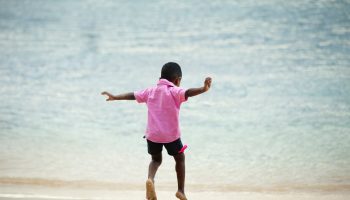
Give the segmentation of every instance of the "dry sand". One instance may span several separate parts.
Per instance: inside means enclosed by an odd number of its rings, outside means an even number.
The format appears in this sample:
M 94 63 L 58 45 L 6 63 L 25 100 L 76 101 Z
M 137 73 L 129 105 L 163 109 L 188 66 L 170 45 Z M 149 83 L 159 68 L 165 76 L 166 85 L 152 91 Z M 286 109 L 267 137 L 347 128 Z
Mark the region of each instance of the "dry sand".
M 307 193 L 277 193 L 273 194 L 269 193 L 257 193 L 235 192 L 193 192 L 187 194 L 189 200 L 235 200 L 233 199 L 242 200 L 346 200 L 350 199 L 350 194 L 329 194 Z M 111 200 L 109 199 L 124 200 L 138 200 L 145 199 L 144 196 L 145 195 L 143 191 L 120 191 L 106 194 L 102 194 L 94 196 L 90 196 L 80 197 L 61 194 L 60 196 L 40 195 L 41 196 L 28 194 L 24 195 L 8 194 L 1 194 L 0 199 L 12 200 L 15 199 L 19 200 L 23 199 L 40 200 L 66 200 L 93 199 L 95 200 L 100 199 Z M 175 195 L 171 192 L 166 192 L 162 191 L 157 193 L 158 195 L 158 199 L 163 200 L 176 199 Z
M 44 192 L 39 195 L 35 192 L 25 191 L 20 192 L 12 190 L 11 191 L 1 188 L 0 191 L 0 199 L 7 200 L 23 200 L 27 199 L 32 200 L 102 200 L 140 200 L 145 199 L 145 191 L 134 191 L 130 190 L 122 191 L 103 191 L 93 192 L 74 190 L 76 191 L 70 191 L 72 190 L 54 192 L 52 191 Z M 194 192 L 188 191 L 187 196 L 189 200 L 265 200 L 350 200 L 350 193 L 346 192 L 338 193 L 322 193 L 312 192 L 308 193 L 294 192 L 267 192 L 210 192 L 196 191 Z M 157 194 L 159 200 L 165 200 L 176 199 L 175 192 L 165 191 L 158 191 Z

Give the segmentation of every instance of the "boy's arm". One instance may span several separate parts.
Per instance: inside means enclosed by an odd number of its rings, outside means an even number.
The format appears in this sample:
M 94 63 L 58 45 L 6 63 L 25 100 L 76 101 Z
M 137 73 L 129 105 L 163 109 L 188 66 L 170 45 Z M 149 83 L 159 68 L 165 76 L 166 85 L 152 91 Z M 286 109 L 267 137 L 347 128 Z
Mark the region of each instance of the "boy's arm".
M 195 96 L 203 93 L 209 90 L 211 86 L 212 79 L 209 77 L 207 77 L 204 82 L 204 86 L 199 88 L 191 88 L 187 90 L 186 89 L 185 95 L 186 100 L 189 97 Z
M 107 101 L 118 100 L 134 100 L 136 99 L 134 95 L 134 93 L 130 92 L 132 93 L 126 93 L 117 95 L 113 95 L 108 92 L 104 91 L 106 92 L 102 92 L 101 95 L 106 95 L 109 97 L 105 100 Z

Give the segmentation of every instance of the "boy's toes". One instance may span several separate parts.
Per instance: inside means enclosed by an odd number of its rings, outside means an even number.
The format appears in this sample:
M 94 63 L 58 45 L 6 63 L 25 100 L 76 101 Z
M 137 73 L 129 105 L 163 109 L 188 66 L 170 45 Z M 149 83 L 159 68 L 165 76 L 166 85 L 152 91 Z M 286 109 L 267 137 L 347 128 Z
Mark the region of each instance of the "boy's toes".
M 183 200 L 187 200 L 186 196 L 184 196 L 186 195 L 181 192 L 179 190 L 178 193 L 177 191 L 175 195 L 178 199 Z
M 157 199 L 156 195 L 153 181 L 150 179 L 149 178 L 146 182 L 146 196 L 147 200 L 157 200 Z

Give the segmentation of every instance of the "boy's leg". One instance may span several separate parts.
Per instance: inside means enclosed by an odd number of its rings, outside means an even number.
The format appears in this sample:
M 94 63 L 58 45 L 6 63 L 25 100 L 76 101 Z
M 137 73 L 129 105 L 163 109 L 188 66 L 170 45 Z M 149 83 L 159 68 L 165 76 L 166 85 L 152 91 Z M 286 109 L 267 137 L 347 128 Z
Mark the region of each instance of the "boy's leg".
M 152 154 L 152 159 L 149 165 L 148 178 L 149 179 L 151 179 L 154 183 L 154 178 L 157 171 L 162 162 L 162 154 L 160 151 L 160 153 L 153 155 Z
M 161 164 L 162 160 L 162 154 L 160 151 L 160 153 L 153 155 L 152 154 L 152 159 L 149 165 L 148 179 L 146 182 L 146 196 L 147 200 L 157 200 L 154 184 L 154 178 L 156 173 L 158 169 Z
M 184 189 L 185 183 L 185 154 L 183 153 L 179 153 L 181 154 L 174 155 L 174 158 L 176 163 L 175 167 L 177 175 L 178 186 L 178 190 L 176 194 L 176 198 L 177 197 L 182 200 L 186 200 L 188 198 L 186 198 Z
M 149 165 L 148 179 L 151 179 L 154 183 L 154 178 L 157 171 L 157 170 L 161 164 L 162 160 L 162 152 L 163 144 L 159 143 L 156 143 L 149 140 L 147 140 L 147 144 L 148 152 L 152 157 L 152 159 Z
M 168 154 L 173 156 L 175 160 L 176 164 L 175 167 L 177 175 L 178 186 L 178 190 L 176 193 L 176 197 L 180 199 L 181 200 L 187 200 L 184 189 L 185 183 L 185 154 L 183 153 L 179 153 L 179 152 L 183 146 L 180 138 L 170 143 L 164 144 L 164 145 L 168 152 Z
M 158 169 L 161 164 L 162 160 L 162 150 L 163 144 L 159 143 L 155 143 L 151 141 L 147 140 L 148 152 L 152 157 L 152 159 L 149 165 L 148 178 L 148 179 L 146 182 L 146 198 L 149 200 L 157 200 L 154 184 L 154 180 L 156 173 Z

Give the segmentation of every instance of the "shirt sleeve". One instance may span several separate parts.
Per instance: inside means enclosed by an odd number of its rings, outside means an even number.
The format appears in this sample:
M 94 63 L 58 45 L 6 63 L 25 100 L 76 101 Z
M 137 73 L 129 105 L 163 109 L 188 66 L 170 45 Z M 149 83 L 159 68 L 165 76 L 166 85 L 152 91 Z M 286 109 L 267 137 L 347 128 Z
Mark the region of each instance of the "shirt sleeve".
M 188 100 L 187 99 L 185 96 L 186 89 L 185 89 L 178 87 L 173 87 L 172 90 L 172 94 L 177 102 L 178 104 L 179 105 L 184 102 Z
M 138 103 L 143 103 L 147 102 L 148 96 L 149 96 L 149 92 L 148 89 L 144 89 L 146 90 L 136 91 L 134 93 L 135 98 Z

